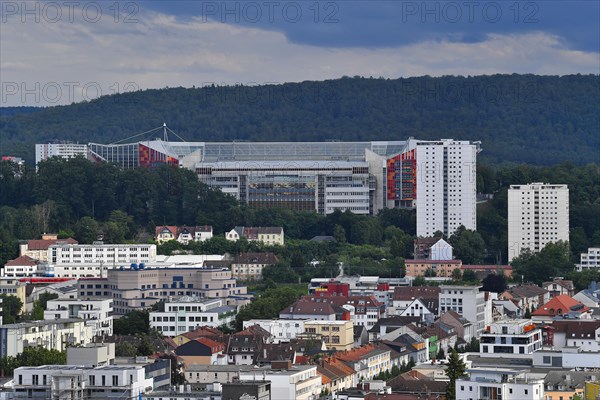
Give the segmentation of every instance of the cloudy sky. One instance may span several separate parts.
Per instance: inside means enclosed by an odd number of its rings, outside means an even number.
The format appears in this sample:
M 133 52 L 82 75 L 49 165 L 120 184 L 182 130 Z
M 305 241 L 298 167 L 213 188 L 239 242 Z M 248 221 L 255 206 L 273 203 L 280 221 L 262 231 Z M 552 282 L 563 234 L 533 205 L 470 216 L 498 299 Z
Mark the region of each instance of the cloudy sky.
M 575 73 L 600 73 L 600 2 L 596 1 L 393 1 L 201 1 L 16 1 L 0 0 L 0 106 L 67 104 L 108 94 L 140 89 L 215 84 L 256 84 L 328 79 L 354 75 L 392 78 L 427 75 L 468 75 L 502 73 L 527 73 L 560 75 Z

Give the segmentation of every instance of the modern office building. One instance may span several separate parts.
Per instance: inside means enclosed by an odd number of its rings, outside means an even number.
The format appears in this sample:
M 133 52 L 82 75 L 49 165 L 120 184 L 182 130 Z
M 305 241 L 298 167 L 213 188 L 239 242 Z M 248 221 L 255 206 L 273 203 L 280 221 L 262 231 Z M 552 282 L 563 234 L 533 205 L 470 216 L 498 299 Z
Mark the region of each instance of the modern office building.
M 245 305 L 249 300 L 246 286 L 238 286 L 229 269 L 204 267 L 200 268 L 134 268 L 108 269 L 106 278 L 81 278 L 78 282 L 78 299 L 97 298 L 106 298 L 113 299 L 113 307 L 115 315 L 123 315 L 133 310 L 141 310 L 149 308 L 158 301 L 167 300 L 171 297 L 191 296 L 201 298 L 216 298 L 223 299 L 227 305 Z
M 52 157 L 71 158 L 77 156 L 87 157 L 88 151 L 88 146 L 85 144 L 66 142 L 58 142 L 54 143 L 36 144 L 35 148 L 36 156 L 36 168 L 38 163 Z
M 542 347 L 542 331 L 538 328 L 529 320 L 521 319 L 523 320 L 501 321 L 493 323 L 486 327 L 485 331 L 480 337 L 480 353 L 486 356 L 511 357 L 517 354 L 531 354 Z
M 460 224 L 470 229 L 475 229 L 475 162 L 480 143 L 447 139 L 436 141 L 422 141 L 411 138 L 404 141 L 343 142 L 170 142 L 159 139 L 125 144 L 89 144 L 89 153 L 92 160 L 116 163 L 124 168 L 151 167 L 164 164 L 177 165 L 195 171 L 201 181 L 236 197 L 240 202 L 255 207 L 273 207 L 315 211 L 324 214 L 348 210 L 358 214 L 375 214 L 384 208 L 419 206 L 419 185 L 423 186 L 421 206 L 424 210 L 418 236 L 428 236 L 439 230 L 451 234 Z M 435 208 L 435 218 L 428 213 Z
M 508 256 L 509 262 L 520 255 L 525 248 L 537 253 L 550 242 L 569 241 L 569 190 L 567 185 L 561 185 L 537 183 L 522 185 L 511 185 L 508 192 Z
M 192 331 L 200 327 L 205 326 L 216 328 L 223 326 L 228 326 L 234 322 L 238 307 L 225 305 L 225 301 L 221 299 L 202 299 L 189 296 L 183 296 L 177 299 L 166 301 L 164 305 L 164 311 L 152 311 L 149 316 L 150 326 L 160 332 L 165 336 L 173 337 L 183 333 Z

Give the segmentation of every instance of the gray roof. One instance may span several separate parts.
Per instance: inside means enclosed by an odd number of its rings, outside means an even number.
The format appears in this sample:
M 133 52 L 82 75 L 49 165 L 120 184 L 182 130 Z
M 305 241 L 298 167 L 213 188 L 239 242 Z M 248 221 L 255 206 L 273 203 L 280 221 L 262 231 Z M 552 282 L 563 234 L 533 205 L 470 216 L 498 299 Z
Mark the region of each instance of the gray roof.
M 565 389 L 569 388 L 572 389 L 580 389 L 584 387 L 586 381 L 595 378 L 595 382 L 600 380 L 600 372 L 586 371 L 549 371 L 544 380 L 545 387 L 552 386 L 555 391 L 559 385 L 565 386 Z

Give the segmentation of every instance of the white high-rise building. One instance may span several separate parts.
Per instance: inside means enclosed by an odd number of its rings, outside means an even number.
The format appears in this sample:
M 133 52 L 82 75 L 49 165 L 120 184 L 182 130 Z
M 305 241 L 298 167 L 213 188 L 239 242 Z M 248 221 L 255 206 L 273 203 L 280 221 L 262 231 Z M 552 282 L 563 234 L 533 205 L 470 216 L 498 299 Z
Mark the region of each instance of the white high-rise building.
M 64 142 L 60 143 L 54 143 L 36 144 L 35 148 L 36 150 L 36 168 L 39 162 L 55 156 L 65 158 L 69 158 L 81 155 L 87 158 L 88 146 L 85 144 Z
M 416 159 L 417 163 L 416 182 L 417 236 L 425 237 L 432 236 L 437 231 L 441 231 L 446 235 L 450 236 L 462 225 L 471 230 L 476 230 L 476 157 L 479 150 L 479 142 L 457 141 L 450 139 L 443 139 L 439 141 L 418 141 L 416 148 Z
M 551 242 L 564 241 L 569 241 L 569 190 L 567 185 L 559 185 L 539 183 L 532 183 L 524 185 L 511 185 L 508 192 L 508 256 L 509 262 L 520 254 L 524 249 L 528 248 L 534 252 L 538 252 Z

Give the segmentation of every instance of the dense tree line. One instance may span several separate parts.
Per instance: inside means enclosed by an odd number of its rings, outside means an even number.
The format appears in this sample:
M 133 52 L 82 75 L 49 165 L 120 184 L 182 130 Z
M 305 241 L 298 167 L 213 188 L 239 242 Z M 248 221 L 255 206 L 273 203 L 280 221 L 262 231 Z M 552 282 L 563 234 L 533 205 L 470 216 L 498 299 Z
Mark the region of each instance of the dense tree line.
M 181 250 L 197 254 L 218 254 L 268 250 L 276 253 L 280 261 L 280 274 L 273 274 L 278 282 L 295 282 L 317 276 L 338 276 L 339 263 L 343 263 L 345 273 L 367 275 L 402 276 L 405 258 L 411 257 L 416 224 L 414 210 L 384 209 L 375 217 L 337 211 L 325 217 L 312 212 L 297 212 L 287 209 L 256 209 L 239 205 L 235 199 L 200 183 L 192 171 L 165 166 L 155 169 L 122 170 L 110 164 L 95 164 L 82 158 L 68 160 L 52 159 L 40 163 L 38 174 L 30 170 L 18 175 L 12 162 L 0 162 L 0 264 L 17 256 L 18 240 L 35 238 L 44 232 L 58 232 L 61 237 L 73 236 L 82 243 L 90 243 L 100 237 L 109 244 L 152 239 L 155 225 L 213 225 L 215 236 L 212 240 L 185 246 L 173 241 L 159 246 L 159 252 L 167 255 Z M 454 246 L 454 254 L 466 264 L 491 263 L 507 263 L 507 185 L 537 181 L 568 184 L 570 189 L 570 241 L 569 258 L 572 264 L 587 247 L 600 244 L 600 168 L 595 164 L 577 166 L 567 163 L 551 167 L 515 166 L 491 166 L 480 163 L 477 173 L 479 191 L 492 194 L 494 198 L 477 206 L 477 232 L 461 228 L 445 239 Z M 245 241 L 228 242 L 222 234 L 237 225 L 283 226 L 286 236 L 286 246 L 269 248 Z M 316 235 L 334 236 L 335 242 L 318 242 L 309 240 Z
M 62 352 L 54 349 L 48 349 L 40 346 L 38 347 L 25 347 L 22 352 L 15 356 L 7 356 L 0 358 L 0 371 L 2 371 L 5 376 L 12 376 L 14 369 L 23 366 L 27 366 L 58 365 L 62 365 L 66 364 L 66 352 Z
M 1 153 L 24 157 L 31 165 L 34 157 L 34 144 L 56 139 L 77 141 L 81 143 L 94 142 L 112 143 L 166 123 L 184 139 L 205 141 L 238 140 L 276 141 L 281 140 L 318 141 L 330 139 L 347 140 L 403 140 L 411 136 L 423 139 L 456 138 L 482 141 L 484 151 L 480 157 L 495 162 L 522 162 L 545 165 L 571 160 L 577 163 L 597 162 L 600 143 L 598 128 L 600 124 L 600 87 L 598 75 L 542 76 L 513 74 L 469 77 L 456 76 L 403 78 L 399 79 L 347 78 L 317 82 L 290 83 L 279 85 L 221 87 L 212 85 L 199 88 L 169 88 L 105 96 L 89 102 L 45 108 L 34 112 L 29 109 L 5 109 L 0 112 L 0 135 Z

